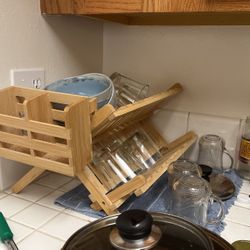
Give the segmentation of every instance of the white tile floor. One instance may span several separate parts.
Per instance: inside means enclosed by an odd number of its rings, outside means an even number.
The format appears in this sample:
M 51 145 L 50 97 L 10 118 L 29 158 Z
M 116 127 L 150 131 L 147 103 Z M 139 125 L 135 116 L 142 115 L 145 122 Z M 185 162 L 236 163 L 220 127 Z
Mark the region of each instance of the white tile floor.
M 78 213 L 54 205 L 54 199 L 80 183 L 74 179 L 60 175 L 54 174 L 47 174 L 33 184 L 26 188 L 19 194 L 13 194 L 8 190 L 4 192 L 0 193 L 0 211 L 4 214 L 7 219 L 8 223 L 14 234 L 14 239 L 20 250 L 59 250 L 63 246 L 65 242 L 75 231 L 84 226 L 94 219 Z M 241 190 L 241 195 L 229 212 L 225 219 L 226 225 L 225 229 L 222 233 L 222 237 L 231 243 L 236 240 L 243 239 L 250 240 L 250 211 L 248 195 L 250 194 L 250 183 L 245 181 Z M 0 250 L 8 249 L 0 242 Z

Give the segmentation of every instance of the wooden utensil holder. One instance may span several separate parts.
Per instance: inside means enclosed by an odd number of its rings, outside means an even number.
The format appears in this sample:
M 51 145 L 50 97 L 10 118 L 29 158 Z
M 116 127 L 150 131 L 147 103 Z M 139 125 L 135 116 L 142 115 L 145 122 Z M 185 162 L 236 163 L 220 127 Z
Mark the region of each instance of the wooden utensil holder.
M 83 97 L 32 89 L 16 87 L 11 87 L 0 90 L 0 156 L 6 158 L 33 166 L 34 167 L 11 188 L 16 193 L 20 191 L 46 170 L 52 171 L 66 175 L 73 176 L 77 175 L 91 159 L 92 150 L 91 145 L 90 114 L 96 105 L 95 101 Z

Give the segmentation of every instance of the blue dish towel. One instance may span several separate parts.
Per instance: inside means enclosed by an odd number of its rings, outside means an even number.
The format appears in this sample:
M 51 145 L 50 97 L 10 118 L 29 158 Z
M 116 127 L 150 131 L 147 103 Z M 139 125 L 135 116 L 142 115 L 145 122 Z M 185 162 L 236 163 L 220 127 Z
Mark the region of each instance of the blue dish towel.
M 146 210 L 152 212 L 162 212 L 169 213 L 169 192 L 167 182 L 168 182 L 167 173 L 164 173 L 152 186 L 149 190 L 139 197 L 133 195 L 120 207 L 119 208 L 119 213 L 130 209 L 141 209 Z M 82 185 L 80 185 L 75 188 L 59 197 L 55 200 L 55 204 L 59 205 L 64 207 L 94 218 L 100 218 L 106 216 L 105 212 L 100 211 L 96 211 L 90 208 L 91 202 L 88 197 L 89 193 L 87 189 Z M 233 205 L 239 192 L 239 190 L 242 184 L 242 179 L 233 171 L 230 173 L 226 173 L 225 175 L 230 178 L 236 187 L 236 191 L 234 196 L 230 199 L 224 202 L 225 208 L 225 212 L 228 213 L 229 208 Z M 222 223 L 206 227 L 210 230 L 218 234 L 223 231 L 225 224 L 224 222 L 220 222 Z M 214 217 L 217 213 L 219 208 L 217 203 L 215 202 L 212 206 L 209 212 L 208 216 Z

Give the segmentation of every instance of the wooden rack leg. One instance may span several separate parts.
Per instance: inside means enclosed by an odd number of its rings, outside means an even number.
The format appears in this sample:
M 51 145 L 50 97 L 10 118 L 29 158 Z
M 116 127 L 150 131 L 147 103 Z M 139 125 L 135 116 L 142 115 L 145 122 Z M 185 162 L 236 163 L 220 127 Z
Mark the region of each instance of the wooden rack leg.
M 19 193 L 21 191 L 34 180 L 39 176 L 46 171 L 46 170 L 35 167 L 33 167 L 30 171 L 14 184 L 11 189 L 15 193 Z
M 81 173 L 77 173 L 76 175 L 87 189 L 89 190 L 98 202 L 98 203 L 102 208 L 105 212 L 106 214 L 110 215 L 116 213 L 118 213 L 118 209 L 117 211 L 116 208 L 110 200 L 104 193 L 104 190 L 101 189 L 103 189 L 98 182 L 95 181 L 95 177 L 91 171 L 89 170 L 87 166 L 85 166 Z

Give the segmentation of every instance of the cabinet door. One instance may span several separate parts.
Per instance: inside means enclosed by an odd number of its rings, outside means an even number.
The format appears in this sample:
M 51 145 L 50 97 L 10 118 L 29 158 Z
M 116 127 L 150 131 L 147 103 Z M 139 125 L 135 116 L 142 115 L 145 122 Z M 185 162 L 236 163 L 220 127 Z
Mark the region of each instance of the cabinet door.
M 218 25 L 235 25 L 250 24 L 250 0 L 41 0 L 41 11 L 45 14 L 72 14 L 89 16 L 125 24 L 136 25 Z
M 41 8 L 43 13 L 54 14 L 113 14 L 118 13 L 122 14 L 137 13 L 179 13 L 202 12 L 250 12 L 250 0 L 181 0 L 41 0 Z
M 40 0 L 40 2 L 41 12 L 45 14 L 72 14 L 75 12 L 73 11 L 74 1 L 72 0 Z
M 74 7 L 75 13 L 80 14 L 103 14 L 122 13 L 139 13 L 143 11 L 143 8 L 144 0 L 83 0 L 75 0 L 74 3 Z

